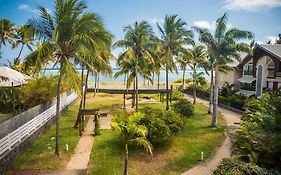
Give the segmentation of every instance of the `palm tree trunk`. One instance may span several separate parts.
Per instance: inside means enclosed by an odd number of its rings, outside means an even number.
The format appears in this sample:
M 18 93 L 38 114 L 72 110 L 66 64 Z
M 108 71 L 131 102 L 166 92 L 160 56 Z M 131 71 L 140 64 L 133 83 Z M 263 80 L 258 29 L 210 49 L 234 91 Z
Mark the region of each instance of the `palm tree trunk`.
M 138 94 L 138 79 L 137 68 L 136 71 L 136 78 L 135 76 L 136 81 L 135 86 L 136 86 L 135 90 L 136 96 L 136 112 L 138 112 L 138 97 L 139 99 Z
M 135 90 L 136 88 L 135 81 L 134 79 L 133 86 L 134 93 L 132 93 L 132 104 L 131 108 L 134 108 L 135 104 Z
M 218 90 L 219 86 L 218 88 L 219 80 L 219 67 L 217 64 L 215 67 L 215 79 L 214 94 L 214 100 L 213 109 L 212 122 L 211 126 L 214 127 L 218 126 L 217 125 L 217 116 L 218 100 Z
M 193 104 L 196 104 L 196 97 L 197 99 L 196 94 L 196 84 L 197 83 L 193 82 Z
M 81 86 L 80 84 L 81 88 L 81 97 L 79 107 L 79 112 L 82 108 L 83 102 L 83 90 L 84 76 L 83 77 L 84 73 L 84 66 L 82 65 L 81 80 Z M 75 123 L 73 127 L 76 128 L 78 128 L 79 120 L 79 118 L 77 114 L 77 118 Z
M 160 93 L 160 73 L 157 73 L 157 77 L 158 81 L 157 79 L 157 84 L 158 96 Z
M 19 53 L 17 58 L 20 58 L 20 56 L 23 50 L 25 44 L 22 44 L 22 46 Z
M 94 98 L 96 96 L 97 88 L 97 72 L 95 72 L 95 81 L 94 85 L 95 83 L 94 88 Z
M 182 85 L 182 90 L 184 90 L 185 81 L 184 77 L 185 79 L 185 69 L 184 67 L 183 72 Z
M 56 139 L 55 154 L 58 158 L 59 157 L 60 151 L 59 147 L 60 145 L 60 120 L 59 122 L 60 116 L 60 92 L 62 77 L 63 76 L 61 71 L 59 71 L 59 76 L 57 88 L 57 96 L 56 113 Z M 61 63 L 61 67 L 63 67 L 63 63 Z
M 169 52 L 168 50 L 166 57 L 166 92 L 167 90 L 166 95 L 166 110 L 169 110 L 169 92 L 168 89 L 169 91 L 168 78 L 168 67 L 169 69 L 168 62 L 168 58 Z
M 128 152 L 128 145 L 129 144 L 125 143 L 125 164 L 124 171 L 124 175 L 128 175 L 128 160 L 129 158 L 128 155 L 129 157 Z
M 99 91 L 99 84 L 100 72 L 98 72 L 97 75 L 97 94 Z
M 89 74 L 89 70 L 87 70 L 86 78 L 85 83 L 84 97 L 83 104 L 83 109 L 85 109 L 86 105 L 86 98 L 88 86 L 88 80 Z
M 210 88 L 209 103 L 209 107 L 208 112 L 209 114 L 213 112 L 212 108 L 213 106 L 213 96 L 214 82 L 213 68 L 213 64 L 211 67 L 211 77 Z

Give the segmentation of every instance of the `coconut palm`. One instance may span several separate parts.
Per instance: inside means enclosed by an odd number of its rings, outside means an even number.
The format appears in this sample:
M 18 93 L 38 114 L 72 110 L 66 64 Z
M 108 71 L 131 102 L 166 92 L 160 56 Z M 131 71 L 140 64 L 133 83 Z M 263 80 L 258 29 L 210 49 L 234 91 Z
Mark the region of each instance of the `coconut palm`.
M 168 83 L 169 83 L 168 75 L 169 71 L 177 70 L 176 67 L 173 57 L 179 54 L 183 47 L 183 45 L 189 44 L 193 44 L 194 43 L 193 39 L 192 41 L 193 33 L 192 31 L 186 29 L 186 24 L 182 19 L 177 17 L 177 15 L 173 15 L 169 16 L 167 14 L 164 21 L 164 25 L 161 27 L 158 23 L 157 25 L 161 34 L 161 40 L 164 50 L 165 59 L 166 79 L 166 88 L 167 92 L 166 97 L 166 110 L 170 109 L 169 108 L 169 87 Z
M 128 65 L 128 63 L 130 63 L 132 67 L 131 72 L 131 76 L 128 77 L 128 80 L 133 80 L 134 78 L 135 83 L 136 111 L 138 111 L 138 75 L 140 74 L 145 75 L 147 74 L 143 72 L 146 72 L 145 67 L 150 61 L 150 64 L 153 60 L 148 48 L 150 45 L 153 34 L 152 27 L 146 21 L 143 21 L 139 22 L 135 22 L 133 26 L 129 25 L 124 28 L 125 36 L 123 40 L 121 40 L 117 41 L 114 45 L 114 47 L 121 47 L 127 49 L 124 53 L 119 56 L 119 60 L 125 60 L 124 64 Z M 121 62 L 123 61 L 118 61 Z
M 152 153 L 153 149 L 152 145 L 147 139 L 147 135 L 148 131 L 146 127 L 144 125 L 140 125 L 139 123 L 144 116 L 144 114 L 138 113 L 139 112 L 135 113 L 130 116 L 122 116 L 114 117 L 111 123 L 111 125 L 113 129 L 121 131 L 122 138 L 124 139 L 125 147 L 125 160 L 124 175 L 128 175 L 128 163 L 129 155 L 128 144 L 132 143 L 141 146 L 152 156 Z
M 14 46 L 15 44 L 13 40 L 15 37 L 15 31 L 14 24 L 9 21 L 8 19 L 3 18 L 1 19 L 0 20 L 0 52 L 1 50 L 1 46 L 4 45 L 5 47 L 7 42 L 13 45 Z
M 43 6 L 39 8 L 40 17 L 30 19 L 27 25 L 29 28 L 39 40 L 41 44 L 25 59 L 32 60 L 39 65 L 47 60 L 55 60 L 55 65 L 59 65 L 59 74 L 57 90 L 56 120 L 56 147 L 55 152 L 58 157 L 59 155 L 59 147 L 60 139 L 59 135 L 60 101 L 60 91 L 62 79 L 72 82 L 74 89 L 79 90 L 80 88 L 79 77 L 75 69 L 74 64 L 76 62 L 86 63 L 83 58 L 78 56 L 78 52 L 82 51 L 82 48 L 86 48 L 86 50 L 96 53 L 100 45 L 111 41 L 111 35 L 105 34 L 103 25 L 98 16 L 94 13 L 85 12 L 86 6 L 83 2 L 76 0 L 55 0 L 55 8 L 53 13 L 49 13 Z
M 31 51 L 32 51 L 32 47 L 31 47 L 34 43 L 32 42 L 34 42 L 30 31 L 28 30 L 28 26 L 24 25 L 16 29 L 16 35 L 15 46 L 13 47 L 19 47 L 17 46 L 21 45 L 19 53 L 17 57 L 17 58 L 21 58 L 20 57 L 25 46 Z
M 213 35 L 206 29 L 201 30 L 201 29 L 196 28 L 200 35 L 199 40 L 207 45 L 209 54 L 213 56 L 214 58 L 215 83 L 214 90 L 213 116 L 211 125 L 216 128 L 217 124 L 217 118 L 218 96 L 220 67 L 224 67 L 228 63 L 232 62 L 234 58 L 235 59 L 240 60 L 239 52 L 243 51 L 246 52 L 251 52 L 251 49 L 249 45 L 240 41 L 243 39 L 252 39 L 254 35 L 250 32 L 237 29 L 238 28 L 227 29 L 227 24 L 228 18 L 226 13 L 216 20 L 216 29 L 214 35 Z
M 205 48 L 205 46 L 201 45 L 196 45 L 198 46 L 193 46 L 193 48 L 191 49 L 186 49 L 185 48 L 183 57 L 187 62 L 187 63 L 192 70 L 192 74 L 191 72 L 192 78 L 193 96 L 193 102 L 195 105 L 196 101 L 196 90 L 198 83 L 200 80 L 202 76 L 203 72 L 198 73 L 197 70 L 199 67 L 203 67 L 205 64 L 207 60 L 207 54 Z

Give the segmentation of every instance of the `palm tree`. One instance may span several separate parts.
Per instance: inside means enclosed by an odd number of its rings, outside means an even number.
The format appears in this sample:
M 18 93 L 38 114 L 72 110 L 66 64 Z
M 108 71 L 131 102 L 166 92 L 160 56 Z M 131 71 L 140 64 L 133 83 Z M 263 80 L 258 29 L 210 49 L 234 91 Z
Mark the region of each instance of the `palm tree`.
M 152 145 L 147 139 L 147 135 L 148 131 L 146 127 L 144 125 L 140 125 L 139 123 L 144 116 L 144 114 L 138 113 L 139 112 L 135 113 L 130 116 L 122 116 L 114 117 L 111 123 L 112 128 L 121 131 L 122 138 L 124 139 L 125 145 L 125 160 L 124 175 L 128 175 L 128 161 L 129 157 L 128 146 L 129 143 L 133 143 L 143 147 L 152 157 L 152 153 L 153 149 Z
M 217 124 L 217 114 L 218 100 L 219 78 L 220 68 L 226 66 L 226 64 L 231 62 L 235 59 L 240 60 L 239 52 L 243 51 L 246 52 L 251 52 L 251 49 L 249 45 L 240 41 L 243 39 L 252 39 L 254 35 L 250 32 L 237 29 L 238 28 L 227 29 L 227 22 L 228 20 L 226 12 L 224 15 L 217 19 L 216 24 L 216 28 L 214 36 L 206 29 L 201 30 L 200 28 L 196 30 L 200 33 L 199 40 L 207 45 L 210 56 L 211 54 L 214 58 L 215 83 L 214 90 L 214 97 L 212 121 L 211 125 L 216 128 Z
M 32 50 L 31 44 L 32 45 L 34 45 L 33 40 L 31 33 L 28 29 L 28 26 L 24 25 L 16 29 L 16 39 L 14 47 L 16 47 L 20 45 L 21 43 L 21 47 L 18 55 L 17 58 L 20 58 L 21 55 L 24 47 L 27 46 L 27 47 L 31 52 Z
M 229 82 L 225 82 L 221 90 L 221 95 L 225 97 L 226 97 L 227 103 L 228 107 L 229 106 L 231 105 L 230 98 L 234 93 L 235 84 L 230 84 Z
M 193 104 L 197 103 L 196 102 L 196 90 L 198 83 L 201 79 L 203 72 L 198 73 L 197 70 L 199 67 L 203 67 L 205 64 L 207 60 L 207 54 L 205 48 L 206 47 L 202 45 L 199 45 L 195 46 L 191 49 L 185 49 L 184 52 L 184 56 L 182 57 L 188 57 L 184 59 L 187 60 L 187 64 L 191 67 L 192 71 L 191 76 L 192 74 L 192 78 L 193 96 Z
M 168 75 L 169 71 L 171 71 L 176 70 L 176 66 L 173 57 L 179 54 L 179 53 L 182 49 L 183 45 L 189 44 L 193 44 L 195 42 L 192 40 L 193 36 L 193 32 L 191 30 L 187 30 L 186 28 L 186 24 L 181 18 L 177 18 L 177 15 L 173 15 L 169 16 L 167 14 L 165 18 L 164 25 L 161 27 L 158 23 L 157 25 L 161 34 L 161 40 L 164 50 L 165 59 L 166 79 L 166 88 L 167 92 L 166 97 L 166 110 L 169 110 L 169 87 L 168 82 L 169 84 Z
M 128 80 L 134 78 L 135 83 L 136 87 L 135 89 L 136 105 L 136 111 L 138 111 L 138 74 L 141 74 L 146 75 L 144 74 L 145 66 L 149 64 L 147 63 L 153 61 L 153 59 L 148 49 L 150 45 L 151 39 L 153 35 L 152 27 L 146 21 L 143 21 L 139 22 L 135 22 L 133 26 L 130 25 L 125 27 L 124 30 L 125 34 L 125 38 L 122 40 L 117 41 L 114 45 L 114 47 L 122 47 L 126 49 L 124 53 L 119 56 L 119 60 L 127 60 L 124 62 L 129 63 L 134 67 L 132 67 L 131 74 L 132 77 L 129 76 Z
M 15 31 L 14 24 L 9 21 L 8 19 L 3 18 L 1 19 L 0 20 L 0 52 L 1 50 L 1 46 L 4 45 L 5 47 L 7 42 L 13 45 L 12 46 L 16 45 L 15 44 L 13 40 L 15 37 Z
M 86 6 L 84 3 L 77 0 L 55 0 L 55 8 L 54 12 L 50 14 L 43 6 L 39 8 L 40 17 L 36 19 L 34 18 L 30 19 L 27 25 L 34 34 L 39 40 L 41 44 L 25 59 L 30 60 L 35 60 L 35 63 L 40 63 L 47 60 L 55 60 L 55 65 L 59 65 L 59 74 L 57 90 L 56 119 L 56 147 L 55 152 L 58 157 L 59 155 L 59 147 L 60 139 L 59 135 L 60 101 L 60 93 L 62 78 L 67 81 L 71 81 L 74 88 L 79 91 L 80 87 L 79 78 L 75 69 L 74 64 L 76 62 L 86 63 L 82 58 L 78 56 L 78 52 L 83 51 L 82 48 L 83 48 L 94 53 L 99 49 L 100 44 L 108 43 L 111 39 L 111 35 L 100 35 L 105 31 L 102 23 L 98 16 L 94 13 L 85 12 Z

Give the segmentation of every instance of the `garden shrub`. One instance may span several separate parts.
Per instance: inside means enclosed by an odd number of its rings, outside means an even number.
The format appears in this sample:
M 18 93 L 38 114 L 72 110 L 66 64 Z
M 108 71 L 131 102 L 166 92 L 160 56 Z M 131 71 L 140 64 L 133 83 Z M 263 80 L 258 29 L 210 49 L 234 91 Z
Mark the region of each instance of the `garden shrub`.
M 148 134 L 147 137 L 150 142 L 156 144 L 162 143 L 168 140 L 173 134 L 177 134 L 182 128 L 184 123 L 183 119 L 180 117 L 174 112 L 170 110 L 171 111 L 164 111 L 158 108 L 146 107 L 141 110 L 142 113 L 144 113 L 144 117 L 140 122 L 140 124 L 146 126 L 148 130 Z
M 188 118 L 192 117 L 194 113 L 194 107 L 192 103 L 185 99 L 181 99 L 179 100 L 173 104 L 172 105 L 172 109 L 178 114 L 183 117 Z
M 172 100 L 179 100 L 183 98 L 184 96 L 185 95 L 181 92 L 177 90 L 176 90 L 172 91 L 171 101 Z
M 237 160 L 229 159 L 224 159 L 223 161 L 214 172 L 213 175 L 281 175 L 281 173 L 276 170 L 269 170 L 258 166 L 252 163 L 245 163 Z
M 0 112 L 3 113 L 8 113 L 13 111 L 13 98 L 16 105 L 16 111 L 21 104 L 20 99 L 19 101 L 19 96 L 21 92 L 20 92 L 19 88 L 15 87 L 17 88 L 5 87 L 1 87 L 0 90 Z

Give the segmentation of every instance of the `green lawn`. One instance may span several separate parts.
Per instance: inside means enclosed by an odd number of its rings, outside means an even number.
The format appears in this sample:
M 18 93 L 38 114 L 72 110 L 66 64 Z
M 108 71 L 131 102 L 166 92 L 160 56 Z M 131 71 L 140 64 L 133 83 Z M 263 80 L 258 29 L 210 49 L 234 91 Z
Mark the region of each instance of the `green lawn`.
M 13 116 L 13 114 L 9 113 L 0 113 L 0 119 L 4 119 L 9 118 Z
M 165 175 L 178 174 L 186 170 L 199 163 L 200 152 L 204 152 L 205 158 L 210 157 L 217 147 L 222 144 L 224 137 L 225 124 L 220 117 L 219 121 L 219 125 L 217 129 L 211 128 L 210 129 L 211 115 L 207 114 L 207 107 L 200 105 L 196 105 L 194 117 L 186 121 L 185 126 L 181 133 L 174 137 L 164 145 L 160 146 L 154 148 L 154 155 L 152 159 L 141 149 L 131 145 L 129 148 L 129 174 L 141 174 L 152 175 L 160 174 Z M 103 130 L 101 135 L 95 138 L 94 146 L 92 150 L 90 164 L 88 171 L 88 174 L 93 175 L 117 175 L 122 174 L 123 170 L 124 147 L 117 131 Z M 165 108 L 165 104 L 160 103 L 152 105 L 163 109 Z
M 39 139 L 32 144 L 11 166 L 8 170 L 24 170 L 47 169 L 63 169 L 69 161 L 79 139 L 78 130 L 73 128 L 76 118 L 78 112 L 79 104 L 79 99 L 72 108 L 61 117 L 60 121 L 61 141 L 60 150 L 61 148 L 61 154 L 60 158 L 56 158 L 54 154 L 55 142 L 54 138 L 55 136 L 55 124 Z M 99 94 L 94 100 L 93 94 L 89 94 L 87 99 L 87 108 L 94 108 L 101 109 L 107 106 L 122 104 L 122 100 L 121 96 L 117 95 L 113 96 L 114 95 Z M 69 146 L 69 152 L 65 151 L 65 146 L 67 143 Z M 51 150 L 48 150 L 48 147 L 51 147 Z

